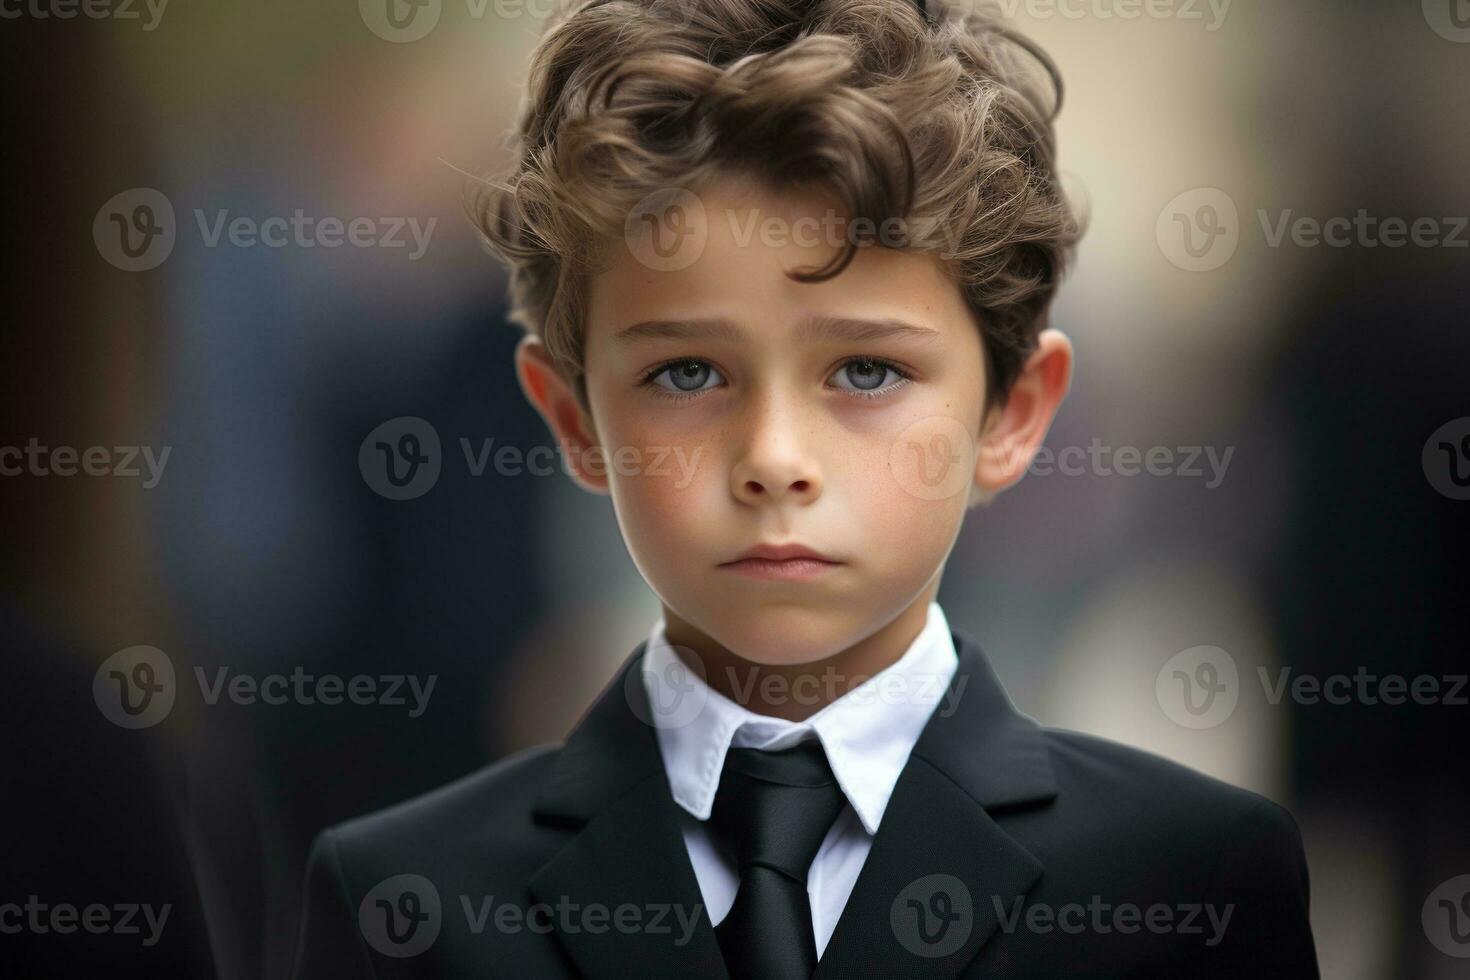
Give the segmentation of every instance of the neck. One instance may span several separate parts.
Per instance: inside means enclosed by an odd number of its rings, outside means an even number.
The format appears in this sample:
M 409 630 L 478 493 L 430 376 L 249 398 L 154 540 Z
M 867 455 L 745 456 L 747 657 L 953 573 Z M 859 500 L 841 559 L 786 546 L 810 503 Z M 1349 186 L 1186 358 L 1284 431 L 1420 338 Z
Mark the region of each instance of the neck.
M 773 665 L 754 662 L 738 656 L 664 607 L 665 637 L 679 657 L 687 663 L 695 655 L 701 663 L 690 668 L 701 673 L 710 687 L 754 713 L 800 722 L 899 660 L 922 631 L 938 585 L 937 578 L 919 597 L 883 627 L 833 655 L 806 663 Z

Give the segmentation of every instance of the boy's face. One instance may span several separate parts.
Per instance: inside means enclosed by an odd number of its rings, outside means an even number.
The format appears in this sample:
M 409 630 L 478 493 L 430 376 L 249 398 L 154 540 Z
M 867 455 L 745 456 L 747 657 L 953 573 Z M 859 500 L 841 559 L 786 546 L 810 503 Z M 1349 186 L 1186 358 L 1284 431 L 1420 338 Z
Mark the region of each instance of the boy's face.
M 819 284 L 793 281 L 786 271 L 821 268 L 839 249 L 841 239 L 826 231 L 840 207 L 828 197 L 777 193 L 729 177 L 701 193 L 706 241 L 692 262 L 670 269 L 650 268 L 619 242 L 589 287 L 584 356 L 590 415 L 579 426 L 539 405 L 562 437 L 576 442 L 579 429 L 608 462 L 600 471 L 578 473 L 583 486 L 610 492 L 624 540 L 638 569 L 663 603 L 671 634 L 696 632 L 750 662 L 790 665 L 826 658 L 849 648 L 933 597 L 977 478 L 986 377 L 977 324 L 938 258 L 876 246 L 861 248 L 842 274 Z M 831 560 L 825 564 L 736 563 L 745 550 L 762 545 L 803 545 Z

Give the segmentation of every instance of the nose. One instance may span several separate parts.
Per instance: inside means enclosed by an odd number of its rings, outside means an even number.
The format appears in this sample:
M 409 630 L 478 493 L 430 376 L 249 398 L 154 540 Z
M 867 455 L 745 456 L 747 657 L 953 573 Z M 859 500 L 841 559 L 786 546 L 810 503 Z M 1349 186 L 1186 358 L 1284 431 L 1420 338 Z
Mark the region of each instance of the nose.
M 822 491 L 822 472 L 818 461 L 810 449 L 811 435 L 803 432 L 802 413 L 792 400 L 773 391 L 753 398 L 743 425 L 746 435 L 742 453 L 731 470 L 732 492 L 738 501 L 752 505 L 770 504 L 785 501 L 804 504 L 817 500 Z

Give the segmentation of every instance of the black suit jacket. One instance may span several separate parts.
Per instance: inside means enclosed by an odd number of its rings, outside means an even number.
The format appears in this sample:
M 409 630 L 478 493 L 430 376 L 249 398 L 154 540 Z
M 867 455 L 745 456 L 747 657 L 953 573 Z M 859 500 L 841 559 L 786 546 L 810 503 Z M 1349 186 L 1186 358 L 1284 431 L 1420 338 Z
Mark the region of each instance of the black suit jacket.
M 1308 876 L 1299 833 L 1288 811 L 1262 797 L 1145 753 L 1086 735 L 1043 728 L 1013 707 L 974 639 L 954 630 L 959 669 L 904 767 L 864 865 L 815 974 L 815 978 L 1316 977 L 1318 972 L 1308 920 Z M 726 978 L 723 962 L 679 828 L 640 677 L 641 643 L 563 745 L 528 750 L 418 799 L 324 830 L 312 847 L 297 962 L 299 977 Z

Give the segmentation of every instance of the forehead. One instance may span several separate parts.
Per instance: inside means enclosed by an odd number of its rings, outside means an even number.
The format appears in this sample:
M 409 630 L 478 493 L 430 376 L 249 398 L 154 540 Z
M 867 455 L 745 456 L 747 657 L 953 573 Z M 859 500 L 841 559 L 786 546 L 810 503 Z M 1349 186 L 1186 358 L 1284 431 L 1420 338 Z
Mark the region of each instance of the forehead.
M 841 253 L 850 232 L 841 202 L 820 190 L 779 191 L 747 179 L 726 176 L 692 193 L 679 193 L 658 221 L 630 222 L 627 238 L 611 243 L 603 268 L 588 282 L 587 351 L 606 346 L 608 337 L 630 324 L 661 319 L 726 319 L 747 331 L 775 331 L 814 318 L 892 319 L 959 330 L 970 323 L 958 285 L 948 276 L 942 260 L 931 254 L 872 246 L 859 248 L 846 270 L 825 282 L 805 283 L 792 279 L 788 273 L 820 269 Z M 651 248 L 652 235 L 662 235 L 663 251 Z

